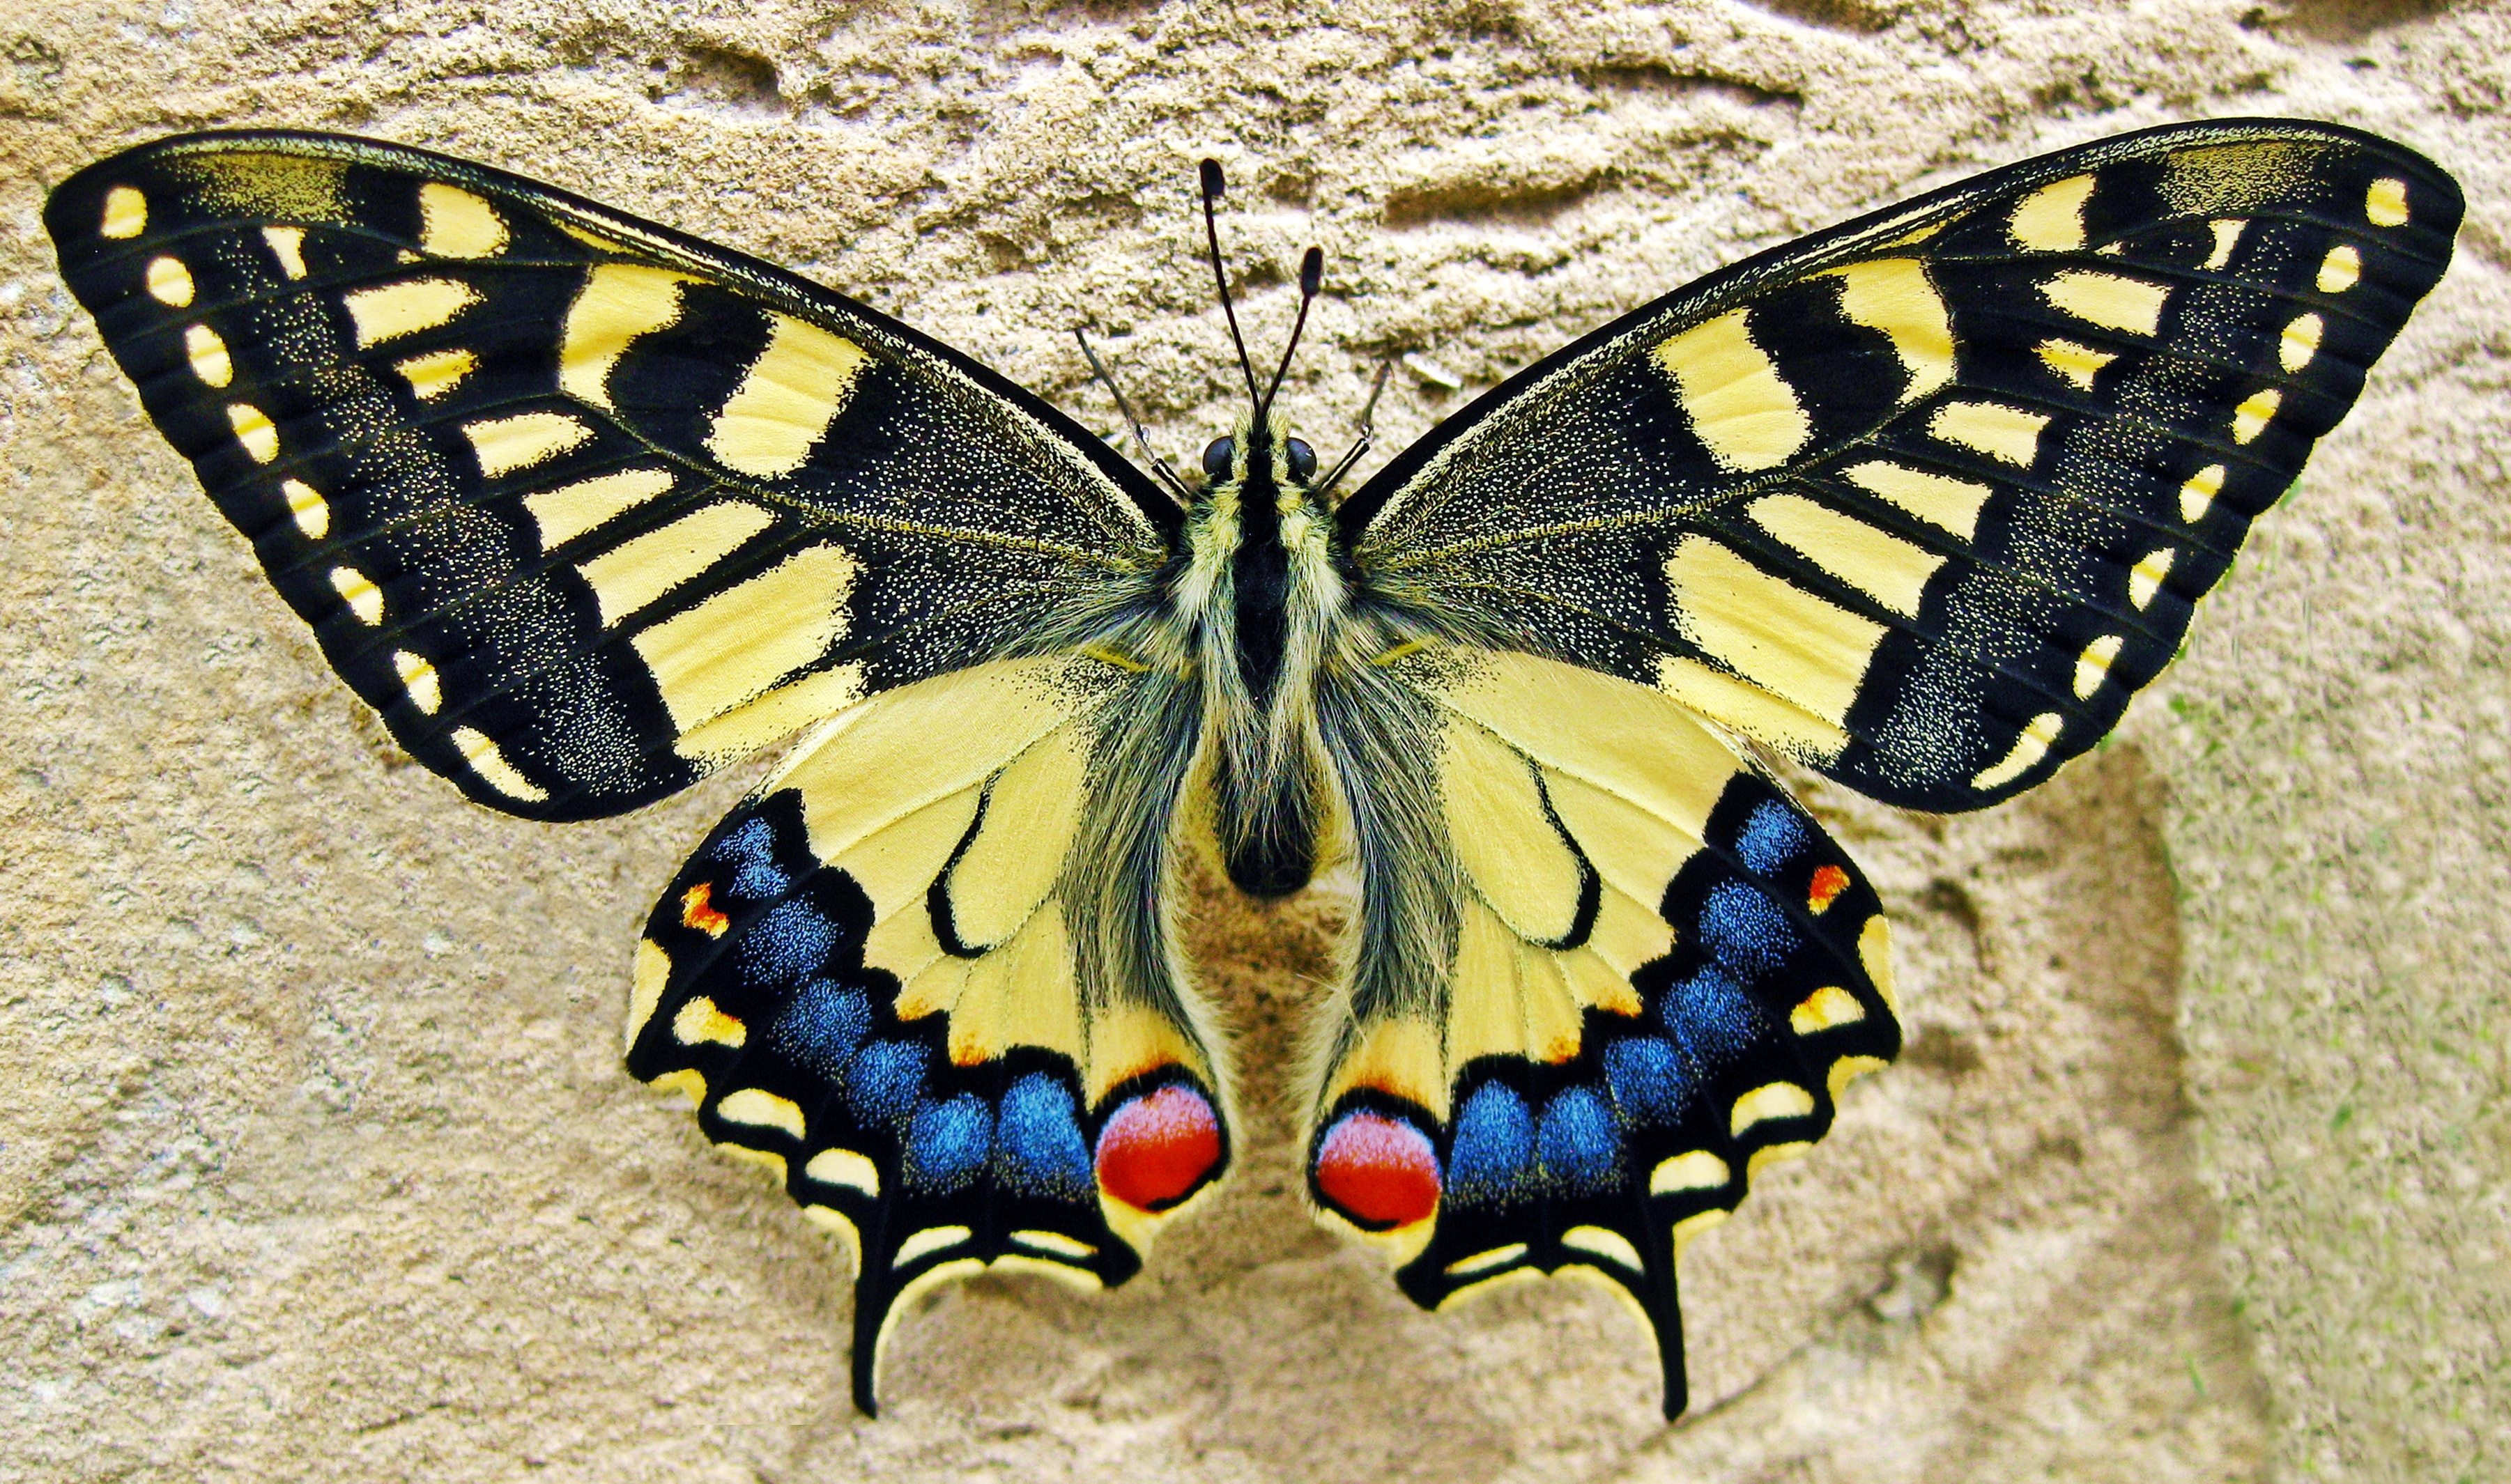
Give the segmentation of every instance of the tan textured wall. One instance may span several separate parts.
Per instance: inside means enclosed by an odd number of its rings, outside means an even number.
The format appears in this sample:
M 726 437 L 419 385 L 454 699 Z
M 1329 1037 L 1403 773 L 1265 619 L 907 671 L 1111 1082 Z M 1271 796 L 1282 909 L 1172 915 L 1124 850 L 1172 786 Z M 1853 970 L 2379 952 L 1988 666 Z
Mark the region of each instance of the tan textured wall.
M 0 21 L 0 1472 L 34 1479 L 2257 1480 L 2489 1480 L 2511 1474 L 2504 1032 L 2511 968 L 2511 511 L 2509 19 L 2482 3 L 1843 0 L 1169 6 L 95 3 L 15 0 Z M 1025 1277 L 946 1290 L 901 1329 L 880 1424 L 845 1406 L 842 1261 L 783 1200 L 616 1067 L 627 949 L 650 895 L 745 777 L 618 822 L 554 829 L 493 818 L 407 763 L 339 684 L 138 408 L 56 280 L 35 215 L 45 187 L 103 151 L 176 128 L 275 124 L 350 129 L 482 157 L 787 263 L 939 333 L 1104 425 L 1065 330 L 1091 317 L 1172 450 L 1194 449 L 1228 418 L 1231 379 L 1192 247 L 1190 162 L 1217 152 L 1240 182 L 1228 229 L 1252 262 L 1325 244 L 1333 287 L 1293 395 L 1312 438 L 1348 425 L 1374 357 L 1412 350 L 1481 384 L 1714 264 L 1901 194 L 2042 149 L 2169 118 L 2280 112 L 2337 118 L 2409 139 L 2461 176 L 2472 206 L 2458 264 L 2195 628 L 2189 657 L 2107 747 L 2017 807 L 1949 821 L 1815 795 L 1901 918 L 1910 1055 L 1849 1096 L 1838 1132 L 1693 1249 L 1684 1275 L 1699 1414 L 1666 1430 L 1637 1324 L 1592 1289 L 1546 1283 L 1431 1317 L 1299 1214 L 1281 1069 L 1323 959 L 1319 907 L 1263 914 L 1208 894 L 1200 938 L 1253 1071 L 1243 1174 L 1125 1290 L 1094 1301 Z M 1399 440 L 1459 403 L 1406 374 L 1383 420 Z M 1290 307 L 1279 278 L 1249 310 L 1269 342 Z

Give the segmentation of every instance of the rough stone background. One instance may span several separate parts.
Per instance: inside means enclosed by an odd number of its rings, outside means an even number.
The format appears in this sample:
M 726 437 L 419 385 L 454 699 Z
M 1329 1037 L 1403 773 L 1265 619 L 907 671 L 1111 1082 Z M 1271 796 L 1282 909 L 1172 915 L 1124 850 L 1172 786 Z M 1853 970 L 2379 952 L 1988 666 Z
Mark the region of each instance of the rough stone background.
M 2511 885 L 2511 530 L 2509 19 L 2492 5 L 2407 0 L 1681 0 L 1639 6 L 1513 0 L 1233 5 L 433 3 L 12 0 L 0 40 L 0 1472 L 25 1479 L 2258 1480 L 2490 1480 L 2511 1475 L 2504 1038 Z M 1698 1414 L 1666 1429 L 1638 1325 L 1600 1293 L 1545 1283 L 1430 1317 L 1299 1213 L 1279 1068 L 1321 968 L 1332 902 L 1262 914 L 1207 892 L 1200 946 L 1253 1068 L 1243 1174 L 1125 1290 L 1092 1301 L 1026 1277 L 946 1290 L 901 1329 L 880 1424 L 843 1400 L 847 1277 L 831 1245 L 616 1066 L 627 951 L 651 894 L 749 774 L 615 823 L 548 829 L 479 811 L 395 752 L 156 436 L 57 281 L 36 215 L 45 188 L 95 156 L 171 130 L 257 124 L 347 129 L 484 158 L 792 265 L 960 345 L 1108 428 L 1066 333 L 1087 318 L 1178 454 L 1226 424 L 1234 395 L 1189 216 L 1191 161 L 1221 156 L 1258 339 L 1278 343 L 1296 248 L 1322 242 L 1333 285 L 1291 392 L 1310 437 L 1336 444 L 1377 357 L 1411 351 L 1466 379 L 1464 394 L 1399 375 L 1382 422 L 1397 444 L 1546 348 L 1722 261 L 1914 190 L 2044 149 L 2167 119 L 2259 113 L 2337 118 L 2413 142 L 2460 175 L 2472 207 L 2457 264 L 2196 626 L 2188 656 L 2107 746 L 2025 802 L 1975 818 L 1923 819 L 1815 792 L 1899 915 L 1910 1055 L 1848 1098 L 1838 1132 L 1690 1252 L 1685 1280 Z

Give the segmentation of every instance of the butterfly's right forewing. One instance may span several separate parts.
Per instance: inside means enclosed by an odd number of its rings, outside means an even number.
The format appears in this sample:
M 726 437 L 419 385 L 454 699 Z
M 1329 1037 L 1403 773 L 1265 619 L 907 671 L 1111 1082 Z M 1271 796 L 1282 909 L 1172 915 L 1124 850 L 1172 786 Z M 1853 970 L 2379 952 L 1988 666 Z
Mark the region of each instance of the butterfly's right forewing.
M 2196 601 L 2221 578 L 2254 518 L 2281 495 L 2448 260 L 2462 203 L 2451 179 L 2412 151 L 2349 130 L 2282 120 L 2166 127 L 2025 162 L 1748 260 L 1639 311 L 1517 378 L 1426 438 L 1350 500 L 1341 516 L 1368 589 L 1573 662 L 1652 686 L 1881 800 L 1939 812 L 1978 808 L 2026 788 L 2102 738 L 2176 651 Z

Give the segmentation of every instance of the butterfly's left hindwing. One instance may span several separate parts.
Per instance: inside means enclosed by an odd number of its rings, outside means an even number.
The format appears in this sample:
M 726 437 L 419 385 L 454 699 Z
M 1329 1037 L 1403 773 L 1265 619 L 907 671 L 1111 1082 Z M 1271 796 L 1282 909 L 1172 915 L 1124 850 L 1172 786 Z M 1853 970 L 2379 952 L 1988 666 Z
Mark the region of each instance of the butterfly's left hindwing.
M 1167 954 L 1163 843 L 1195 728 L 1144 679 L 1093 661 L 1045 659 L 989 665 L 888 693 L 833 721 L 712 834 L 656 904 L 638 951 L 628 1065 L 638 1078 L 687 1092 L 710 1138 L 764 1161 L 812 1219 L 843 1236 L 857 1256 L 854 1395 L 869 1414 L 887 1327 L 915 1289 L 1000 1263 L 1095 1285 L 1123 1282 L 1154 1229 L 1224 1173 L 1229 1156 L 1218 1061 Z M 1111 849 L 1108 831 L 1144 815 L 1157 821 L 1146 851 Z
M 1062 415 L 945 348 L 841 297 L 758 263 L 499 172 L 413 150 L 320 134 L 177 136 L 97 164 L 61 185 L 45 209 L 64 275 L 157 423 L 258 553 L 276 589 L 313 627 L 330 662 L 415 756 L 484 805 L 539 818 L 584 818 L 640 805 L 867 696 L 991 658 L 1046 626 L 1138 597 L 1162 559 L 1175 508 Z
M 1370 747 L 1348 729 L 1410 714 L 1413 744 L 1386 748 L 1354 818 L 1365 918 L 1383 928 L 1358 944 L 1349 1021 L 1331 1048 L 1309 1151 L 1310 1192 L 1320 1206 L 1395 1248 L 1404 1291 L 1427 1307 L 1529 1271 L 1600 1275 L 1635 1300 L 1657 1334 L 1671 1417 L 1686 1402 L 1675 1266 L 1682 1238 L 1730 1212 L 1767 1162 L 1802 1154 L 1829 1129 L 1840 1087 L 1897 1055 L 1901 1040 L 1889 995 L 1888 932 L 1874 891 L 1803 810 L 1680 704 L 1645 688 L 1557 662 L 1496 652 L 1422 651 L 1391 666 L 1383 681 L 1418 703 L 1326 707 L 1330 747 L 1349 758 Z M 1381 807 L 1390 793 L 1420 807 Z

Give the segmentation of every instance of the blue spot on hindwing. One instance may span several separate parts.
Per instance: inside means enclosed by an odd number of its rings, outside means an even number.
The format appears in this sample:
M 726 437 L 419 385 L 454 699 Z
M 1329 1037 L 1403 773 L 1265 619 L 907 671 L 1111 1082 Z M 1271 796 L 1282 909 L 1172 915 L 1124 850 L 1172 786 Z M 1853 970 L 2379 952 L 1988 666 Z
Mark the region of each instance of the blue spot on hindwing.
M 1547 1184 L 1571 1194 L 1587 1194 L 1611 1187 L 1622 1163 L 1621 1136 L 1604 1099 L 1590 1087 L 1566 1087 L 1553 1098 L 1544 1112 L 1537 1140 L 1540 1165 Z
M 761 915 L 740 936 L 736 947 L 744 982 L 754 987 L 770 987 L 790 983 L 819 972 L 836 948 L 840 928 L 807 902 L 788 899 Z
M 904 1041 L 877 1041 L 864 1047 L 846 1064 L 843 1092 L 847 1109 L 859 1124 L 869 1126 L 901 1119 L 914 1106 L 922 1090 L 927 1051 L 920 1044 Z
M 1630 1037 L 1611 1044 L 1603 1053 L 1604 1071 L 1612 1098 L 1625 1123 L 1639 1126 L 1678 1124 L 1692 1099 L 1693 1081 L 1677 1048 L 1669 1042 L 1653 1037 Z
M 984 1100 L 974 1093 L 961 1093 L 944 1102 L 922 1104 L 909 1121 L 903 1155 L 903 1171 L 907 1184 L 921 1191 L 948 1194 L 968 1187 L 986 1163 L 992 1141 L 992 1114 Z
M 783 894 L 791 886 L 791 876 L 773 860 L 774 828 L 765 818 L 753 817 L 715 841 L 707 853 L 710 860 L 730 875 L 723 885 L 728 891 L 754 900 Z
M 1771 798 L 1758 804 L 1736 834 L 1734 852 L 1745 868 L 1759 876 L 1773 876 L 1785 867 L 1810 844 L 1810 830 L 1797 815 L 1779 801 Z
M 1492 1203 L 1511 1198 L 1531 1173 L 1534 1161 L 1534 1123 L 1526 1103 L 1515 1090 L 1498 1082 L 1487 1082 L 1466 1098 L 1455 1123 L 1449 1166 L 1449 1194 L 1469 1203 Z
M 1061 1082 L 1039 1072 L 1021 1078 L 1003 1094 L 998 1114 L 997 1176 L 1006 1187 L 1026 1194 L 1086 1200 L 1095 1190 L 1091 1151 L 1080 1127 L 1072 1094 Z
M 834 1082 L 840 1078 L 850 1055 L 869 1034 L 872 1015 L 867 996 L 860 989 L 826 978 L 815 978 L 801 986 L 770 1024 L 767 1040 L 770 1048 L 816 1076 Z
M 1698 1062 L 1712 1069 L 1723 1068 L 1741 1057 L 1763 1034 L 1762 1014 L 1749 996 L 1716 966 L 1707 966 L 1670 985 L 1659 1007 L 1660 1019 Z
M 1699 913 L 1699 937 L 1702 950 L 1737 978 L 1749 983 L 1779 970 L 1801 942 L 1781 907 L 1759 889 L 1744 881 L 1729 879 L 1718 883 L 1707 892 Z

